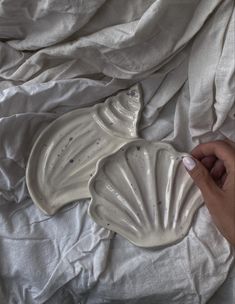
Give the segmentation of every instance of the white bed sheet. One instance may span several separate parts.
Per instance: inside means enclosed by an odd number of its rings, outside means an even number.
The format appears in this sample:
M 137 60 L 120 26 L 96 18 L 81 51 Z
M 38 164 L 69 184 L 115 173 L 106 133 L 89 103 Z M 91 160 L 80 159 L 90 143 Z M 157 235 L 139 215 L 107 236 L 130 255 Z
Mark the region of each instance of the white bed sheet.
M 172 143 L 176 149 L 187 152 L 200 142 L 227 137 L 235 141 L 235 112 L 234 99 L 235 93 L 234 68 L 234 0 L 135 0 L 109 0 L 70 1 L 50 0 L 41 2 L 4 0 L 0 4 L 0 228 L 0 303 L 64 303 L 81 303 L 86 304 L 115 303 L 163 303 L 182 304 L 205 303 L 217 292 L 209 304 L 233 303 L 235 274 L 231 271 L 235 255 L 234 251 L 216 229 L 206 208 L 202 207 L 195 218 L 188 236 L 178 244 L 159 250 L 149 250 L 136 247 L 121 237 L 97 226 L 87 215 L 87 201 L 75 202 L 69 205 L 52 217 L 45 216 L 33 204 L 28 194 L 25 182 L 25 169 L 30 150 L 39 133 L 59 115 L 79 107 L 95 104 L 138 81 L 143 89 L 143 100 L 144 106 L 139 128 L 140 136 L 150 140 L 162 140 Z

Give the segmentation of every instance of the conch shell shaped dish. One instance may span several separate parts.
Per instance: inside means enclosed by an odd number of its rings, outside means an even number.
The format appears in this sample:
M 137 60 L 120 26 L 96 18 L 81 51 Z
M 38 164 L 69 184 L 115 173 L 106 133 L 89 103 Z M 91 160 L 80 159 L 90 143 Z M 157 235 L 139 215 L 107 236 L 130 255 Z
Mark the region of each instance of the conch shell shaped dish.
M 40 135 L 33 146 L 26 169 L 26 180 L 29 192 L 34 203 L 47 214 L 52 215 L 63 206 L 72 201 L 83 198 L 90 197 L 88 186 L 88 181 L 94 173 L 97 161 L 102 158 L 114 152 L 127 143 L 138 138 L 137 127 L 142 107 L 141 98 L 141 90 L 138 84 L 128 90 L 122 91 L 116 95 L 108 98 L 104 103 L 100 103 L 94 106 L 80 109 L 72 111 L 60 117 L 50 124 Z
M 150 142 L 143 140 L 139 140 L 127 144 L 117 152 L 100 161 L 97 166 L 97 171 L 90 181 L 89 186 L 92 199 L 88 210 L 89 214 L 96 223 L 121 235 L 137 246 L 144 247 L 156 247 L 168 245 L 176 242 L 182 239 L 188 232 L 194 215 L 197 210 L 203 203 L 203 199 L 198 188 L 194 184 L 191 178 L 185 169 L 182 163 L 182 157 L 188 154 L 176 152 L 172 146 L 166 143 L 158 142 Z

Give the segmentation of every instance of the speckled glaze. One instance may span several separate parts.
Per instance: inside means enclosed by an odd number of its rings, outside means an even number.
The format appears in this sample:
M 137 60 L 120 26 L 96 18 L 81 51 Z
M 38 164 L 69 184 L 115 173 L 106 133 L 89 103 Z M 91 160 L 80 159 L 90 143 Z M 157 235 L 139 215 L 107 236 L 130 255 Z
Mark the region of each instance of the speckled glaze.
M 198 189 L 185 169 L 182 163 L 182 157 L 188 154 L 176 152 L 171 145 L 165 143 L 155 142 L 148 142 L 144 140 L 139 140 L 127 144 L 117 152 L 107 157 L 99 162 L 96 173 L 90 181 L 89 187 L 92 198 L 88 212 L 95 222 L 104 227 L 120 234 L 134 244 L 141 247 L 154 247 L 165 246 L 176 242 L 182 239 L 187 233 L 189 229 L 194 215 L 196 211 L 203 203 L 203 199 Z
M 60 208 L 68 203 L 78 199 L 90 197 L 88 186 L 88 181 L 94 173 L 96 164 L 98 160 L 114 152 L 127 143 L 138 138 L 137 130 L 137 126 L 141 109 L 142 108 L 140 87 L 136 85 L 129 89 L 109 98 L 103 103 L 98 104 L 92 107 L 80 109 L 70 112 L 62 116 L 49 125 L 42 133 L 33 146 L 29 159 L 26 172 L 26 179 L 29 192 L 35 204 L 47 214 L 52 215 Z

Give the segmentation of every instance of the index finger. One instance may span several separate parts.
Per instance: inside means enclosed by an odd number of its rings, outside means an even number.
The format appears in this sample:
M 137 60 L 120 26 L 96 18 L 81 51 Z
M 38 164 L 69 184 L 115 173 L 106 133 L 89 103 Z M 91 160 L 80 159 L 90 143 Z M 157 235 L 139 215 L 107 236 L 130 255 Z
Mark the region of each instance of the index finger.
M 192 156 L 199 160 L 200 160 L 205 157 L 210 156 L 215 156 L 219 159 L 223 161 L 225 167 L 227 172 L 234 172 L 235 170 L 235 149 L 234 149 L 227 143 L 223 141 L 215 141 L 213 142 L 203 143 L 198 145 L 198 146 L 191 151 Z

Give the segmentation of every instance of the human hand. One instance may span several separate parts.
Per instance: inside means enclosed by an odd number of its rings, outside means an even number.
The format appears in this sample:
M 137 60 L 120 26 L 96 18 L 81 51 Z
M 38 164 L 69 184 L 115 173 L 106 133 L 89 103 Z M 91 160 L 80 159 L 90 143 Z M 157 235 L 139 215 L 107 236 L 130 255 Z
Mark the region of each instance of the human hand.
M 207 207 L 217 227 L 223 236 L 235 247 L 235 143 L 228 140 L 224 141 L 218 141 L 210 142 L 198 145 L 191 153 L 193 157 L 184 157 L 183 162 L 188 172 L 198 187 L 201 191 Z

